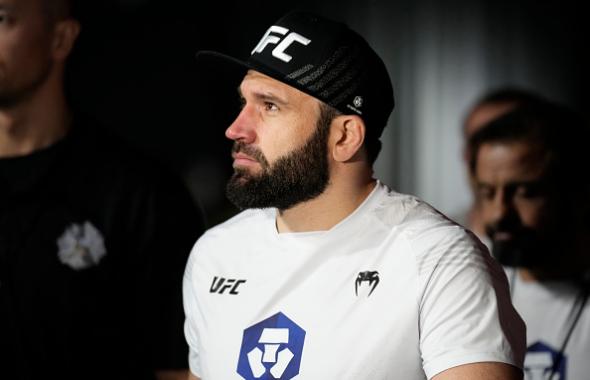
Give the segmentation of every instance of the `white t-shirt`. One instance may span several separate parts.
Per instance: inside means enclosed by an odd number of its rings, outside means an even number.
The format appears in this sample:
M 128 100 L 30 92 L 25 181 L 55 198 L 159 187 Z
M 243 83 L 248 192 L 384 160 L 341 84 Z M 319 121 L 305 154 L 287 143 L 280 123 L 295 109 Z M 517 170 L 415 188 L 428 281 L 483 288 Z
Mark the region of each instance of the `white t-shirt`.
M 196 244 L 187 265 L 184 281 L 184 296 L 186 317 L 185 332 L 190 348 L 189 360 L 191 371 L 204 380 L 263 379 L 415 380 L 430 378 L 442 371 L 458 365 L 484 361 L 505 362 L 521 367 L 525 348 L 524 324 L 510 304 L 506 275 L 474 237 L 416 198 L 396 193 L 379 183 L 372 193 L 352 214 L 328 231 L 304 233 L 278 233 L 276 229 L 276 209 L 248 210 L 207 232 Z
M 525 360 L 525 380 L 545 380 L 549 379 L 556 355 L 560 352 L 567 334 L 574 322 L 576 315 L 580 310 L 582 293 L 578 287 L 562 282 L 525 282 L 511 269 L 506 269 L 511 280 L 513 303 L 527 325 L 527 352 Z M 560 364 L 551 380 L 590 380 L 590 303 L 587 302 L 573 329 Z

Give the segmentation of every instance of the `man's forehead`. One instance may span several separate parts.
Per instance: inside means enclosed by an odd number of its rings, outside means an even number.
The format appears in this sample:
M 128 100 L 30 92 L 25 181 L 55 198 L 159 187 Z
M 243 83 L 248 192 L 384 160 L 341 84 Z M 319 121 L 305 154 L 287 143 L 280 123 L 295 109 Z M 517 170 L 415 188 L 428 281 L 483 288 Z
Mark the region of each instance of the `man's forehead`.
M 0 0 L 0 10 L 4 10 L 13 11 L 28 9 L 33 6 L 35 7 L 43 5 L 44 2 L 49 0 Z M 54 0 L 52 1 L 58 1 Z
M 495 171 L 500 170 L 504 173 L 520 177 L 533 178 L 539 178 L 547 175 L 550 162 L 551 156 L 544 147 L 540 144 L 523 141 L 513 141 L 511 142 L 494 142 L 484 143 L 479 150 L 477 164 L 477 175 L 483 175 L 490 174 L 489 170 Z
M 302 101 L 319 103 L 319 100 L 291 86 L 264 74 L 254 70 L 248 70 L 241 83 L 240 88 L 243 92 L 244 87 L 247 87 L 255 91 L 274 95 L 286 100 L 295 98 Z
M 15 5 L 18 5 L 17 0 L 0 0 L 0 9 L 2 10 L 6 10 L 6 9 L 10 10 L 15 8 Z M 23 1 L 19 2 L 22 3 L 22 2 Z

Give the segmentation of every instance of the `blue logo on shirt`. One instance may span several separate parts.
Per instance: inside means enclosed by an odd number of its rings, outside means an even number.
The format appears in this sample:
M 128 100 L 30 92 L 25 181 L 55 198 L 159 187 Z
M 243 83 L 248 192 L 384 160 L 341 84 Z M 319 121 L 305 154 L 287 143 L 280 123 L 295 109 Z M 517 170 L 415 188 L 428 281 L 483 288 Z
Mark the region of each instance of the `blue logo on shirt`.
M 306 332 L 281 312 L 272 316 L 244 330 L 237 371 L 245 380 L 289 380 L 299 374 L 303 348 Z
M 566 380 L 566 371 L 567 357 L 559 355 L 559 352 L 553 349 L 549 346 L 540 341 L 528 347 L 524 365 L 525 379 L 528 380 L 543 380 L 547 379 L 556 380 Z

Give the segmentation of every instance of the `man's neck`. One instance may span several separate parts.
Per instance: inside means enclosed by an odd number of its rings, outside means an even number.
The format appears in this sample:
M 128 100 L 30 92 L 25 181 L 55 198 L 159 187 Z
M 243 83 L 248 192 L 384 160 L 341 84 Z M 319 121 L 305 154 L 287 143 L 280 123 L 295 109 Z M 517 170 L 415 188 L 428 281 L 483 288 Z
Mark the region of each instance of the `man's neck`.
M 292 232 L 326 231 L 333 227 L 353 212 L 368 196 L 375 187 L 376 181 L 369 176 L 360 176 L 360 178 L 345 178 L 339 181 L 335 179 L 331 179 L 330 183 L 324 192 L 319 196 L 309 201 L 304 202 L 293 207 L 279 212 L 276 222 L 279 233 Z
M 61 139 L 66 135 L 69 129 L 71 116 L 67 105 L 61 84 L 48 82 L 44 84 L 33 94 L 28 98 L 10 107 L 0 109 L 0 157 L 13 157 L 26 155 L 49 146 Z

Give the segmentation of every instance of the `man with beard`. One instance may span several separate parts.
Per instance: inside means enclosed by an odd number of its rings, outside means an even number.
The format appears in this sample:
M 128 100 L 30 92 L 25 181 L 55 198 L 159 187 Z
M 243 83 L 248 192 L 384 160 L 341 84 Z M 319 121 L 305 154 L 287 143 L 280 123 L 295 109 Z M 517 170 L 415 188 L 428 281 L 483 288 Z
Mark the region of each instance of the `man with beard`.
M 379 137 L 393 108 L 393 92 L 386 66 L 361 36 L 342 24 L 309 13 L 295 12 L 285 16 L 267 30 L 246 63 L 212 52 L 200 52 L 198 59 L 200 66 L 212 65 L 207 74 L 223 66 L 242 75 L 239 90 L 243 108 L 225 133 L 235 143 L 232 153 L 235 172 L 227 187 L 228 198 L 245 211 L 207 232 L 194 246 L 185 274 L 184 289 L 186 322 L 185 332 L 190 348 L 189 362 L 193 379 L 387 379 L 519 379 L 524 349 L 524 325 L 510 303 L 506 277 L 474 237 L 414 197 L 395 193 L 372 177 L 372 165 L 380 148 Z
M 525 362 L 525 379 L 587 380 L 590 370 L 590 307 L 587 302 L 589 289 L 590 259 L 590 209 L 589 154 L 586 146 L 590 136 L 587 124 L 577 115 L 565 107 L 546 102 L 522 105 L 486 126 L 472 137 L 470 144 L 473 153 L 471 167 L 476 183 L 479 206 L 487 233 L 492 242 L 493 253 L 506 268 L 510 280 L 512 297 L 515 306 L 527 324 L 527 340 L 528 350 Z
M 89 119 L 72 111 L 64 94 L 64 65 L 80 30 L 79 22 L 71 15 L 69 2 L 65 0 L 0 0 L 0 378 L 8 380 L 35 379 L 187 379 L 187 349 L 183 334 L 182 275 L 190 247 L 203 229 L 200 216 L 188 192 L 178 179 L 144 156 L 132 153 L 127 146 Z
M 469 109 L 462 123 L 463 155 L 463 160 L 468 178 L 469 184 L 473 195 L 475 195 L 475 189 L 474 180 L 469 169 L 471 158 L 471 154 L 468 142 L 471 137 L 480 129 L 487 124 L 520 105 L 533 104 L 544 101 L 543 98 L 531 92 L 517 88 L 509 87 L 503 87 L 489 92 L 480 97 Z M 472 202 L 468 209 L 461 214 L 457 215 L 454 220 L 465 226 L 477 235 L 485 244 L 489 246 L 487 238 L 477 202 L 477 197 L 473 196 Z

